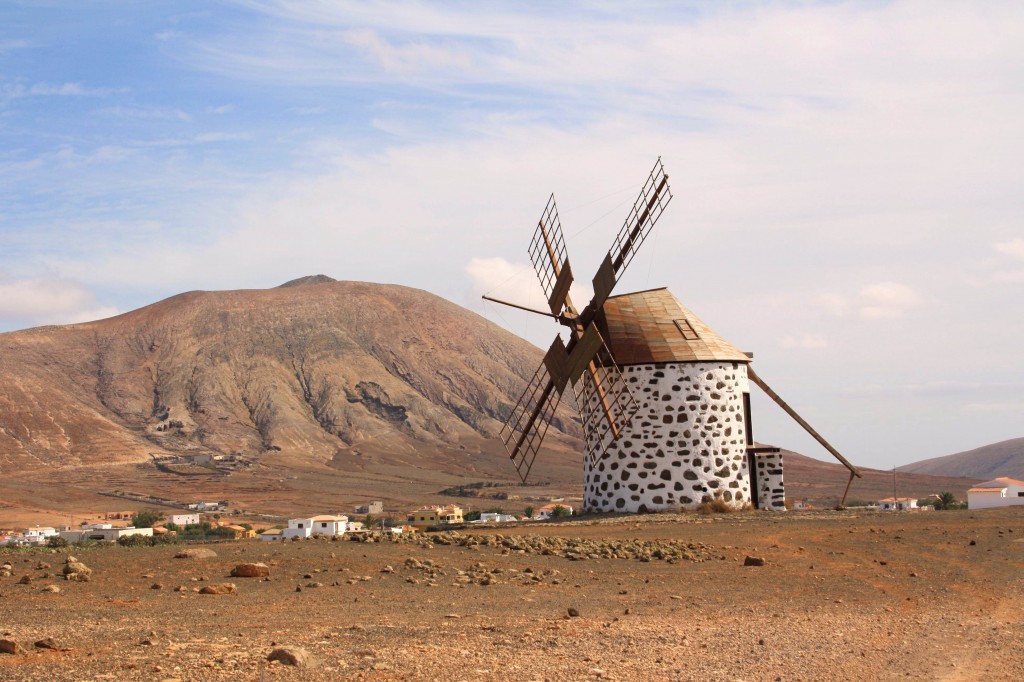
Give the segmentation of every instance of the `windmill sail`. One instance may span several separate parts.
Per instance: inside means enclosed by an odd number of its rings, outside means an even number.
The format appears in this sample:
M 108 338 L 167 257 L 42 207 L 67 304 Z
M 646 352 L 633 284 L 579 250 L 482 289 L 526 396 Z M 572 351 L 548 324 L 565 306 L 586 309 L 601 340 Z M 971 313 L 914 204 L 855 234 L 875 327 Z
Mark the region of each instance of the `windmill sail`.
M 557 390 L 544 362 L 542 362 L 500 432 L 501 439 L 522 481 L 526 481 L 561 398 L 561 392 Z
M 596 465 L 608 448 L 632 419 L 639 407 L 606 346 L 602 340 L 601 363 L 596 363 L 595 372 L 583 372 L 573 389 L 577 407 L 582 419 L 585 445 L 592 465 Z
M 567 304 L 571 306 L 568 296 L 569 287 L 572 282 L 572 277 L 554 195 L 552 194 L 545 208 L 529 246 L 528 251 L 542 288 L 551 308 L 552 314 L 559 315 Z
M 595 312 L 601 307 L 657 221 L 672 198 L 671 190 L 668 184 L 668 177 L 659 158 L 649 176 L 606 257 L 593 281 L 594 298 L 590 305 Z

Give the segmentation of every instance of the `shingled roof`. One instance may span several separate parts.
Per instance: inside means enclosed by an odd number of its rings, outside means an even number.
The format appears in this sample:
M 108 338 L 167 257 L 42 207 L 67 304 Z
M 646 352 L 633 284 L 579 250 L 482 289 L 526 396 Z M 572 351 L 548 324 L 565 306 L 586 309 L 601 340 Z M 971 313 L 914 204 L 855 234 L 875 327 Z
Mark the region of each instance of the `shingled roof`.
M 623 365 L 657 362 L 692 362 L 715 361 L 749 362 L 747 355 L 720 337 L 684 306 L 665 288 L 660 288 L 607 298 L 596 322 L 617 363 Z

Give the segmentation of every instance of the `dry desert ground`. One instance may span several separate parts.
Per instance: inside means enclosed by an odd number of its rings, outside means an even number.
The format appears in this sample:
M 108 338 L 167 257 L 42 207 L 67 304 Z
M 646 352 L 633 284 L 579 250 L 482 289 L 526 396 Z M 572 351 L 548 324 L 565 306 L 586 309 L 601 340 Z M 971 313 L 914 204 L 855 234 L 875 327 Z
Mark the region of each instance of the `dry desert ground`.
M 116 547 L 0 553 L 11 575 L 0 577 L 0 638 L 17 644 L 17 653 L 0 655 L 1 680 L 873 680 L 877 679 L 1020 680 L 1024 669 L 1024 508 L 998 510 L 901 513 L 816 512 L 648 515 L 470 530 L 400 542 L 307 541 L 269 543 L 249 541 L 187 546 L 214 551 L 209 558 L 174 558 L 186 546 Z M 88 582 L 65 581 L 61 574 L 69 553 L 93 570 Z M 266 659 L 277 647 L 300 647 L 307 656 L 301 667 Z M 245 561 L 267 564 L 270 579 L 230 577 L 232 568 Z M 201 587 L 234 583 L 233 594 L 201 594 Z M 764 565 L 746 565 L 748 556 L 764 560 Z

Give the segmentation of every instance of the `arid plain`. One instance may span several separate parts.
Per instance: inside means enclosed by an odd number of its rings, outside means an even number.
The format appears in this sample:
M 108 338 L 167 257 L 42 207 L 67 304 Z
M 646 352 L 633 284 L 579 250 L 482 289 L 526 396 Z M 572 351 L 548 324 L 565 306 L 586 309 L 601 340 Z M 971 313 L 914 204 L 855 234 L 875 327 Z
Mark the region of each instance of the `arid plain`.
M 174 559 L 183 546 L 71 550 L 94 571 L 89 582 L 67 582 L 59 576 L 68 551 L 3 552 L 0 559 L 12 565 L 12 576 L 0 578 L 0 637 L 19 643 L 22 653 L 0 656 L 0 678 L 8 680 L 418 680 L 938 679 L 943 680 L 1017 679 L 1024 666 L 1024 508 L 1002 510 L 890 513 L 843 511 L 658 515 L 587 519 L 431 536 L 403 542 L 308 541 L 279 543 L 250 541 L 205 545 L 217 555 L 206 559 Z M 300 668 L 266 660 L 278 646 L 302 647 L 311 660 Z M 228 577 L 241 562 L 262 562 L 270 566 L 270 579 Z M 200 587 L 227 582 L 237 586 L 234 594 L 200 595 Z M 57 650 L 33 646 L 50 637 Z M 765 560 L 763 565 L 745 565 L 747 556 Z

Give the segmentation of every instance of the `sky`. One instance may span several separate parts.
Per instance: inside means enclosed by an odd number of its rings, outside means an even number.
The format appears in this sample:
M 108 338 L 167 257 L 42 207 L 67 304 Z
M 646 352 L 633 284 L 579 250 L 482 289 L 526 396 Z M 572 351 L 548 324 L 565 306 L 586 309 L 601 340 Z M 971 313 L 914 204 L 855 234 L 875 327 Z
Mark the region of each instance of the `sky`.
M 618 293 L 665 286 L 723 337 L 751 353 L 759 375 L 855 464 L 885 468 L 1024 435 L 1024 3 L 924 0 L 881 2 L 353 2 L 329 0 L 7 2 L 0 5 L 0 331 L 105 318 L 190 290 L 265 288 L 308 274 L 412 286 L 444 296 L 546 349 L 558 327 L 551 320 L 482 302 L 483 294 L 544 307 L 525 249 L 550 193 L 556 197 L 573 270 L 581 282 L 589 282 L 658 156 L 669 174 L 674 199 L 616 289 Z M 830 458 L 777 408 L 755 395 L 754 423 L 757 440 Z

